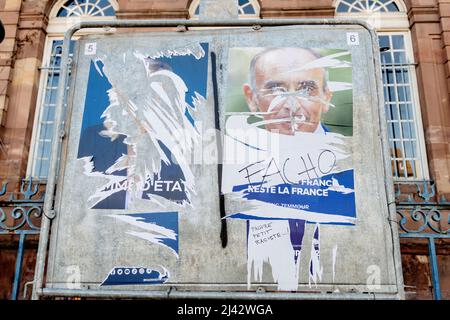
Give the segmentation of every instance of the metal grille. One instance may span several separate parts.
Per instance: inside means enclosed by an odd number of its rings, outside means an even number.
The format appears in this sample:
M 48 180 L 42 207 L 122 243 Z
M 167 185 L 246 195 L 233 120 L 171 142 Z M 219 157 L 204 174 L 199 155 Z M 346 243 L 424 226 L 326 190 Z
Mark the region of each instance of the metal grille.
M 63 40 L 54 40 L 52 43 L 52 48 L 48 66 L 40 69 L 46 73 L 46 77 L 42 104 L 39 116 L 33 161 L 32 170 L 32 177 L 42 179 L 46 179 L 48 175 L 53 129 L 55 121 L 55 116 L 56 98 L 59 80 L 61 60 L 62 48 Z M 73 51 L 73 43 L 72 41 L 71 50 L 71 56 Z
M 0 192 L 0 236 L 18 236 L 19 238 L 16 256 L 14 276 L 12 280 L 11 300 L 15 300 L 20 299 L 19 292 L 22 290 L 26 299 L 27 287 L 28 281 L 26 285 L 21 287 L 21 282 L 28 280 L 23 278 L 24 274 L 23 266 L 26 240 L 30 237 L 38 235 L 40 231 L 40 225 L 43 212 L 42 208 L 44 200 L 44 195 L 39 181 L 37 182 L 30 179 L 21 181 L 19 192 L 7 192 L 8 182 L 3 182 Z
M 427 241 L 428 249 L 428 256 L 431 274 L 431 287 L 434 299 L 439 300 L 445 298 L 441 285 L 439 270 L 438 247 L 449 243 L 450 239 L 450 202 L 443 196 L 439 197 L 436 192 L 436 188 L 433 181 L 422 180 L 424 181 L 399 182 L 395 183 L 396 210 L 399 218 L 398 222 L 401 239 L 422 239 Z
M 385 112 L 387 119 L 387 126 L 391 157 L 392 173 L 395 178 L 422 178 L 421 158 L 418 150 L 417 125 L 417 121 L 415 113 L 415 104 L 412 86 L 412 72 L 414 72 L 414 64 L 410 63 L 407 54 L 405 47 L 404 35 L 383 35 L 379 36 L 379 40 L 381 51 L 381 64 L 383 81 L 385 104 Z
M 106 0 L 72 0 L 64 3 L 61 7 L 57 14 L 57 17 L 80 17 L 103 16 L 115 16 L 115 11 L 110 1 Z

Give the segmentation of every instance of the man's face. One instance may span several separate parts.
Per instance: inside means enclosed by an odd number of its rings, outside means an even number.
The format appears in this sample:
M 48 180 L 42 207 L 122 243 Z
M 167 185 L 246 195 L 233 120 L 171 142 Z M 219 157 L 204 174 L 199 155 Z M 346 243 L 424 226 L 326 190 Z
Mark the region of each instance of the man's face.
M 327 112 L 329 108 L 328 104 L 331 99 L 331 93 L 328 89 L 324 89 L 325 74 L 324 69 L 320 68 L 301 70 L 303 66 L 317 59 L 313 54 L 306 50 L 298 48 L 284 48 L 270 51 L 259 57 L 255 65 L 255 88 L 251 88 L 250 85 L 244 85 L 244 90 L 250 110 L 254 112 L 270 112 L 263 115 L 265 126 L 268 130 L 284 134 L 293 135 L 295 131 L 314 132 L 317 128 L 320 122 L 322 112 Z

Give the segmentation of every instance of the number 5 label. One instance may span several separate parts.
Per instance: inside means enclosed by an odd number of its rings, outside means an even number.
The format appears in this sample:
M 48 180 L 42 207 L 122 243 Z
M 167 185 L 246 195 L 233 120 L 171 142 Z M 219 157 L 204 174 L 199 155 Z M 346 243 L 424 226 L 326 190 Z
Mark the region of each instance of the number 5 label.
M 359 34 L 356 32 L 348 32 L 347 35 L 347 44 L 350 46 L 358 46 L 359 44 Z
M 85 46 L 85 55 L 95 55 L 96 53 L 96 43 L 87 43 Z

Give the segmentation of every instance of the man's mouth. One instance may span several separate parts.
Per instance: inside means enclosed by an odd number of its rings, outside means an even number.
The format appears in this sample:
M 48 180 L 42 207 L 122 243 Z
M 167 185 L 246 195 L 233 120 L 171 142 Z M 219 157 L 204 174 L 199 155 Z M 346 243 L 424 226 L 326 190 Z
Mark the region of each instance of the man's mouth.
M 292 132 L 297 131 L 298 131 L 301 125 L 308 124 L 312 124 L 308 116 L 302 113 L 298 113 L 296 114 L 291 114 L 290 116 L 286 117 L 287 116 L 282 117 L 259 121 L 252 124 L 252 126 L 257 127 L 263 125 L 285 124 L 289 126 Z

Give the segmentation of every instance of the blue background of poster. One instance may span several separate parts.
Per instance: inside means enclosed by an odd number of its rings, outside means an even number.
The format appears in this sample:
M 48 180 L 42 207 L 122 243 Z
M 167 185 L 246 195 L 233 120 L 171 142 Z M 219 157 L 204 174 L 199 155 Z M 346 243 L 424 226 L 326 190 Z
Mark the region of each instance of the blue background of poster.
M 126 136 L 121 135 L 113 141 L 108 137 L 103 137 L 99 133 L 105 129 L 101 116 L 110 103 L 108 93 L 112 86 L 105 74 L 102 72 L 104 65 L 100 60 L 91 60 L 86 96 L 77 158 L 91 157 L 94 167 L 93 171 L 105 174 L 105 170 L 115 163 L 118 158 L 127 152 L 127 146 L 124 142 Z M 154 59 L 168 65 L 172 71 L 182 78 L 188 89 L 185 97 L 187 104 L 185 111 L 185 116 L 195 128 L 195 122 L 189 108 L 195 109 L 192 103 L 196 92 L 206 98 L 207 93 L 208 63 L 208 43 L 200 43 L 206 55 L 199 59 L 191 55 L 164 57 Z M 125 190 L 119 190 L 107 198 L 97 203 L 92 209 L 126 209 L 126 194 Z M 185 179 L 179 166 L 173 163 L 169 165 L 162 163 L 162 167 L 159 180 L 166 180 L 183 182 Z M 142 197 L 149 200 L 149 194 L 155 194 L 178 203 L 189 202 L 186 193 L 182 191 L 156 191 L 151 188 Z M 158 141 L 169 159 L 171 159 L 171 151 L 165 147 L 163 141 Z M 126 176 L 126 169 L 114 173 L 114 176 Z

